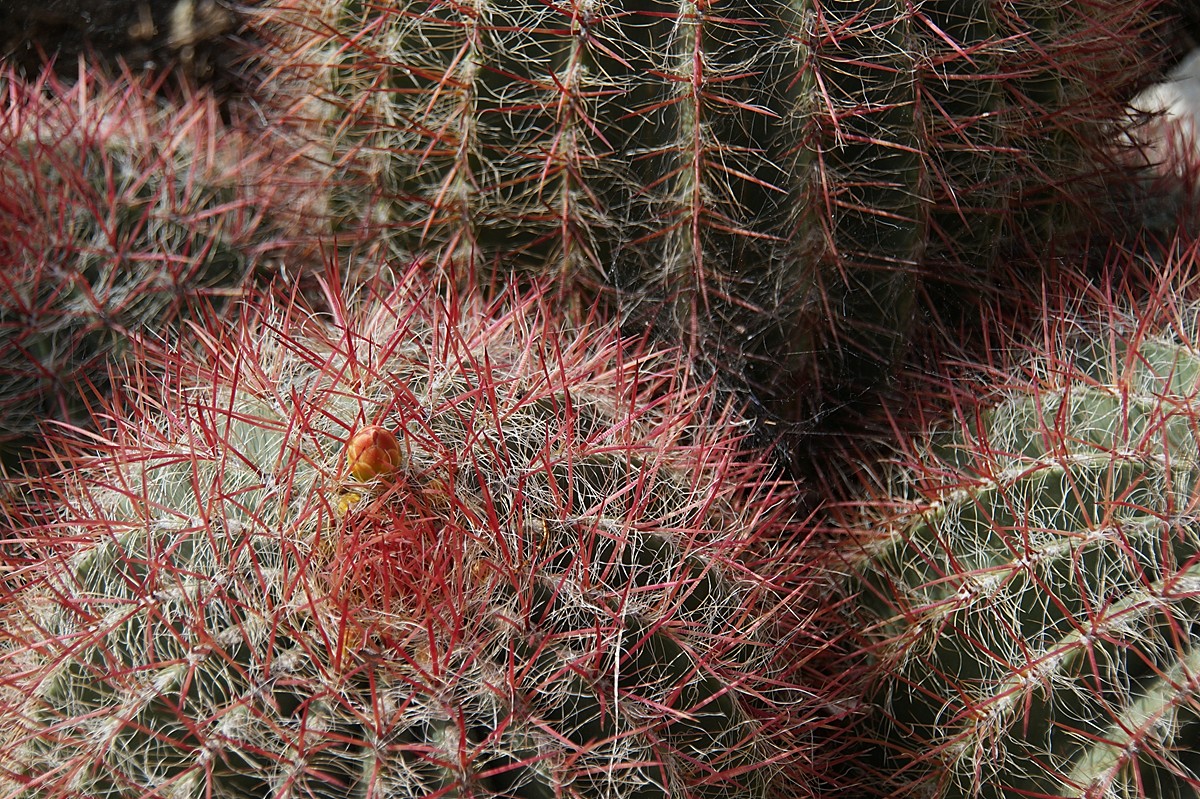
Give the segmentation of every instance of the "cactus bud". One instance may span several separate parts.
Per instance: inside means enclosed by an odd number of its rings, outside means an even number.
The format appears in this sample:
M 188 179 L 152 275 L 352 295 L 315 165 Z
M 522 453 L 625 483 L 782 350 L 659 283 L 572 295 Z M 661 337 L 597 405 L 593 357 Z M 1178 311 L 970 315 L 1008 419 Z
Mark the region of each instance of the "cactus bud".
M 401 463 L 400 444 L 395 434 L 382 426 L 372 425 L 358 430 L 347 443 L 347 460 L 350 472 L 355 480 L 366 482 L 376 478 L 386 478 L 398 469 Z

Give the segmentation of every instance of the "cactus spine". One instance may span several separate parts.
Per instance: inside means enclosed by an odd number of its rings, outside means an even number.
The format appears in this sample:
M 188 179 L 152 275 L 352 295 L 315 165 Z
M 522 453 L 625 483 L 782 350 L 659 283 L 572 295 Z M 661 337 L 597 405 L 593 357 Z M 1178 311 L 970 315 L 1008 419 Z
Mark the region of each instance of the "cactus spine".
M 86 420 L 86 386 L 102 388 L 132 339 L 144 333 L 168 337 L 179 319 L 202 317 L 205 308 L 240 292 L 257 269 L 286 254 L 297 254 L 284 221 L 300 194 L 286 195 L 276 175 L 289 167 L 267 162 L 272 154 L 252 141 L 252 135 L 223 124 L 214 99 L 199 94 L 173 107 L 155 96 L 156 83 L 127 75 L 107 79 L 84 69 L 73 84 L 47 74 L 32 82 L 6 71 L 0 78 L 7 96 L 0 112 L 0 316 L 0 439 L 10 454 L 30 441 L 42 420 L 61 419 L 78 424 Z M 303 266 L 293 258 L 288 266 L 296 271 Z
M 892 360 L 912 320 L 920 276 L 930 262 L 985 263 L 999 236 L 1050 227 L 1060 208 L 1084 203 L 1077 185 L 1108 146 L 1124 92 L 1145 68 L 1139 33 L 1154 5 L 1124 0 L 1001 9 L 960 2 L 693 2 L 444 4 L 416 0 L 381 5 L 343 0 L 279 0 L 264 25 L 283 41 L 279 56 L 317 73 L 316 93 L 326 101 L 338 160 L 361 172 L 376 202 L 364 204 L 362 192 L 345 194 L 348 215 L 390 228 L 397 249 L 490 271 L 517 269 L 615 289 L 626 317 L 652 320 L 710 360 L 763 386 L 783 372 L 808 372 L 821 367 L 813 353 L 839 351 L 823 359 L 832 383 Z
M 997 403 L 963 404 L 954 427 L 926 439 L 920 455 L 888 488 L 899 511 L 874 515 L 862 532 L 865 550 L 852 560 L 861 611 L 853 622 L 863 629 L 876 676 L 870 697 L 877 706 L 873 729 L 891 795 L 954 797 L 1193 797 L 1200 788 L 1200 717 L 1197 713 L 1200 666 L 1200 534 L 1196 498 L 1200 468 L 1195 400 L 1200 387 L 1200 353 L 1192 309 L 1159 336 L 1143 320 L 1078 325 L 1072 334 L 1046 337 L 1053 348 L 1022 370 Z
M 20 796 L 254 796 L 387 797 L 402 796 L 759 797 L 804 794 L 778 763 L 799 752 L 805 729 L 791 640 L 795 621 L 780 592 L 795 575 L 763 542 L 787 531 L 788 486 L 769 487 L 762 463 L 735 454 L 734 427 L 700 427 L 700 387 L 689 387 L 660 360 L 599 327 L 568 344 L 532 296 L 487 309 L 466 299 L 447 308 L 413 284 L 331 324 L 263 313 L 201 355 L 168 355 L 136 383 L 139 394 L 117 417 L 108 451 L 58 490 L 62 510 L 47 526 L 22 532 L 45 555 L 4 599 L 2 697 L 19 730 L 0 750 L 0 772 Z M 388 454 L 393 434 L 403 457 L 388 456 L 389 470 L 349 471 L 361 462 L 362 428 Z M 770 557 L 770 582 L 750 568 Z

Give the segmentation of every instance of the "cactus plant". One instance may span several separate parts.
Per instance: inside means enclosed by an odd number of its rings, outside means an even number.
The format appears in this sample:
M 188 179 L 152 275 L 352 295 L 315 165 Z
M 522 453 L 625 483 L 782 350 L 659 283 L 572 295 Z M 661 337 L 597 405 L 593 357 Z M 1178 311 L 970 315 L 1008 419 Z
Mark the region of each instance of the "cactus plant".
M 63 456 L 67 472 L 41 481 L 50 520 L 14 534 L 39 554 L 17 570 L 1 602 L 0 693 L 8 736 L 0 745 L 0 779 L 14 796 L 493 797 L 803 797 L 804 745 L 818 717 L 798 684 L 803 584 L 799 568 L 773 540 L 787 535 L 795 486 L 773 483 L 763 460 L 738 453 L 739 426 L 701 424 L 704 389 L 643 345 L 619 339 L 610 325 L 564 332 L 533 294 L 489 306 L 471 298 L 437 301 L 422 277 L 350 310 L 332 290 L 334 319 L 319 319 L 290 308 L 245 310 L 235 331 L 206 339 L 205 352 L 161 351 L 116 400 L 101 454 Z M 389 468 L 357 470 L 368 442 Z
M 768 392 L 780 372 L 828 384 L 872 377 L 897 354 L 916 310 L 920 279 L 936 263 L 980 267 L 1005 235 L 1050 230 L 1087 202 L 1089 179 L 1106 162 L 1125 99 L 1150 68 L 1144 36 L 1156 4 L 1137 0 L 994 5 L 963 2 L 809 2 L 448 4 L 437 2 L 362 3 L 357 0 L 278 0 L 259 15 L 263 38 L 274 42 L 272 79 L 283 70 L 312 77 L 301 92 L 322 99 L 336 160 L 361 175 L 366 190 L 342 192 L 344 219 L 389 228 L 395 248 L 490 273 L 518 271 L 614 289 L 625 319 L 649 320 L 710 362 Z M 958 268 L 952 280 L 980 280 L 979 272 Z
M 72 84 L 46 73 L 27 81 L 8 71 L 0 76 L 5 95 L 0 111 L 0 416 L 0 438 L 11 455 L 45 419 L 86 420 L 80 384 L 102 385 L 132 336 L 145 332 L 165 336 L 176 322 L 238 293 L 257 269 L 267 270 L 273 260 L 301 254 L 288 227 L 286 203 L 302 205 L 300 191 L 283 192 L 285 163 L 267 163 L 269 152 L 250 134 L 225 126 L 214 98 L 201 92 L 173 106 L 157 98 L 155 82 L 126 75 L 109 80 L 84 69 Z M 297 258 L 289 266 L 295 270 L 303 267 Z
M 912 457 L 877 488 L 866 514 L 850 522 L 861 549 L 848 557 L 859 604 L 851 623 L 864 632 L 863 650 L 873 663 L 870 696 L 875 715 L 867 730 L 886 795 L 953 797 L 1195 797 L 1200 781 L 1200 524 L 1197 505 L 1200 465 L 1196 399 L 1200 388 L 1200 305 L 1183 305 L 1178 285 L 1123 307 L 1117 293 L 1092 287 L 1087 301 L 1104 314 L 1056 320 L 1020 371 L 1010 369 L 997 398 L 961 390 L 954 422 L 919 439 Z

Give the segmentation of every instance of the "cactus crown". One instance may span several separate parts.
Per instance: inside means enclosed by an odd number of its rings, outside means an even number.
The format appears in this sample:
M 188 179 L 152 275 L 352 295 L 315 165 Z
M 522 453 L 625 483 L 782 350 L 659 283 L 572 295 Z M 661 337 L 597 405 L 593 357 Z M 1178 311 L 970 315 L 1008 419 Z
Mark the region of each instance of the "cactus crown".
M 225 795 L 248 796 L 768 796 L 790 783 L 772 763 L 796 747 L 801 728 L 788 609 L 776 588 L 750 568 L 765 556 L 764 538 L 784 532 L 787 487 L 769 488 L 761 463 L 739 459 L 730 429 L 700 426 L 701 387 L 681 385 L 658 357 L 621 344 L 603 326 L 567 341 L 528 296 L 504 308 L 441 302 L 410 290 L 368 299 L 365 310 L 334 324 L 263 315 L 198 358 L 179 352 L 140 377 L 137 403 L 118 412 L 109 448 L 60 498 L 67 510 L 27 537 L 53 556 L 23 573 L 23 590 L 5 598 L 5 703 L 21 721 L 0 756 L 8 780 L 39 796 Z M 403 453 L 401 470 L 360 482 L 348 470 L 344 444 L 369 423 L 395 431 Z M 786 585 L 789 571 L 779 559 L 775 585 Z

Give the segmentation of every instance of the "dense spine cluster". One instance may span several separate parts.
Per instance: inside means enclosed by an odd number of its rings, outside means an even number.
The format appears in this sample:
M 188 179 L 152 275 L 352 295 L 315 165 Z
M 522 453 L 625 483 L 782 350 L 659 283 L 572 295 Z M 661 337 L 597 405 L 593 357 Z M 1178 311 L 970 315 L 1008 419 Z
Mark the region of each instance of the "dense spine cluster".
M 1123 0 L 998 8 L 960 2 L 691 2 L 449 4 L 419 1 L 386 4 L 339 0 L 280 0 L 264 17 L 291 72 L 315 75 L 308 87 L 324 102 L 335 156 L 364 186 L 342 196 L 347 220 L 383 226 L 396 249 L 487 274 L 532 273 L 615 290 L 624 318 L 646 321 L 732 376 L 764 387 L 777 377 L 827 368 L 826 383 L 867 375 L 895 357 L 913 319 L 920 280 L 932 264 L 955 263 L 958 280 L 980 281 L 1000 241 L 1045 233 L 1086 203 L 1088 181 L 1114 137 L 1123 99 L 1145 69 L 1145 30 L 1153 4 Z
M 1143 202 L 1161 184 L 1188 201 L 1196 181 L 1180 122 L 1145 122 L 1125 104 L 1155 73 L 1159 25 L 1178 0 L 622 0 L 265 0 L 11 1 L 0 10 L 0 609 L 0 798 L 27 799 L 793 799 L 871 795 L 920 799 L 1194 799 L 1200 792 L 1200 321 L 1190 276 L 1198 247 L 1159 232 L 1193 228 L 1191 205 Z M 830 453 L 872 446 L 881 418 L 908 457 L 881 468 L 871 456 L 809 463 L 815 487 L 790 482 L 757 444 L 786 448 L 795 433 L 832 433 Z M 1146 208 L 1104 236 L 1136 235 L 1169 276 L 1127 303 L 1141 266 L 1082 257 L 1073 234 L 1134 199 Z M 1079 289 L 1102 320 L 1050 328 L 1015 369 L 991 343 Z M 918 352 L 920 378 L 892 369 L 914 339 L 953 350 L 956 364 Z M 935 389 L 897 400 L 878 390 L 883 377 Z M 953 422 L 909 425 L 907 413 L 942 418 L 954 398 Z M 1160 125 L 1172 136 L 1138 150 Z
M 703 386 L 690 386 L 659 359 L 598 326 L 569 345 L 534 295 L 487 307 L 468 300 L 447 305 L 424 294 L 416 278 L 394 294 L 377 296 L 339 322 L 302 322 L 301 314 L 250 313 L 236 334 L 210 340 L 204 354 L 162 353 L 115 416 L 105 449 L 71 480 L 53 484 L 52 519 L 21 534 L 39 556 L 15 572 L 2 604 L 0 696 L 16 727 L 0 748 L 0 774 L 17 796 L 251 796 L 392 797 L 399 796 L 760 797 L 804 795 L 802 740 L 813 722 L 796 677 L 804 654 L 796 645 L 803 587 L 796 566 L 772 546 L 789 531 L 790 487 L 767 481 L 765 464 L 738 454 L 732 426 L 701 427 Z
M 256 146 L 253 134 L 224 125 L 215 99 L 200 95 L 173 106 L 156 97 L 154 82 L 126 75 L 112 80 L 84 70 L 72 84 L 49 75 L 33 82 L 8 71 L 0 76 L 0 261 L 0 446 L 11 452 L 29 442 L 39 423 L 51 418 L 84 423 L 86 387 L 104 388 L 110 368 L 117 368 L 130 340 L 141 334 L 168 337 L 181 319 L 202 317 L 206 307 L 219 306 L 250 284 L 255 272 L 296 253 L 286 220 L 301 207 L 303 194 L 278 179 L 288 165 L 267 158 L 280 155 Z M 290 257 L 288 267 L 295 271 L 303 265 Z
M 864 549 L 850 560 L 857 600 L 853 623 L 862 628 L 876 677 L 869 695 L 876 711 L 866 736 L 874 739 L 886 786 L 899 795 L 954 797 L 1192 797 L 1200 787 L 1200 715 L 1200 534 L 1196 496 L 1200 466 L 1195 399 L 1200 388 L 1200 341 L 1193 308 L 1175 316 L 1171 329 L 1156 336 L 1135 314 L 1100 327 L 1088 323 L 1045 340 L 1051 346 L 1006 387 L 1000 401 L 962 403 L 954 426 L 926 439 L 918 455 L 875 499 L 869 524 L 857 523 Z

